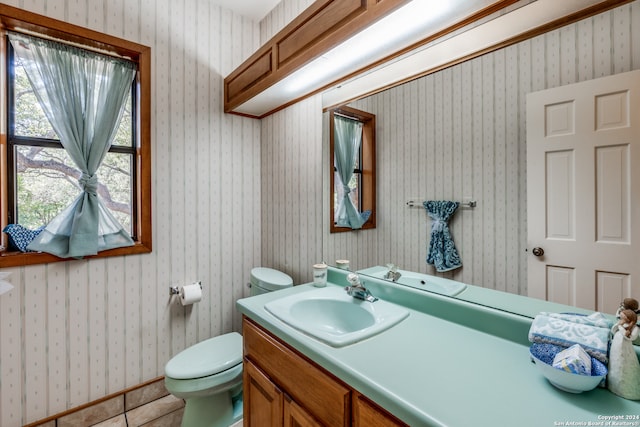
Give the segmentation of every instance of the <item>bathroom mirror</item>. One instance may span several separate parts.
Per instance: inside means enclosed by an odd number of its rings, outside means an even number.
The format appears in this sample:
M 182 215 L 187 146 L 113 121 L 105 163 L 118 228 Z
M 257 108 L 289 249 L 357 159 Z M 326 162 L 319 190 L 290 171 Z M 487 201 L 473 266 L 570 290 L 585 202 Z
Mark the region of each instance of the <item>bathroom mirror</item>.
M 349 103 L 349 107 L 369 112 L 376 115 L 377 170 L 378 178 L 377 228 L 366 236 L 349 235 L 346 239 L 325 235 L 324 256 L 326 260 L 350 258 L 353 270 L 392 263 L 405 270 L 435 275 L 435 270 L 425 262 L 431 224 L 422 205 L 423 200 L 479 201 L 475 209 L 459 207 L 449 224 L 462 262 L 462 268 L 442 275 L 447 278 L 512 294 L 527 295 L 527 261 L 531 254 L 527 249 L 526 138 L 526 93 L 616 73 L 626 69 L 634 54 L 630 49 L 620 50 L 620 45 L 630 45 L 639 29 L 617 31 L 618 44 L 609 36 L 618 20 L 634 21 L 631 5 L 623 5 L 537 36 L 435 72 L 420 78 Z M 406 206 L 408 200 L 417 200 L 417 207 Z M 587 40 L 601 40 L 601 46 Z

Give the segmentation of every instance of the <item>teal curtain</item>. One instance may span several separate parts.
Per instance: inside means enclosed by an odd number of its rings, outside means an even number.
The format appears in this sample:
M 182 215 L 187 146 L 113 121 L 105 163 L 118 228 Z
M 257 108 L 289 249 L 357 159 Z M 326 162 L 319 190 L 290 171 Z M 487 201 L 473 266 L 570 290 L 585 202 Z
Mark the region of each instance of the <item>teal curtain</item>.
M 103 250 L 134 245 L 133 240 L 100 200 L 97 194 L 98 182 L 96 173 L 114 138 L 124 110 L 124 105 L 136 72 L 134 63 L 52 41 L 11 33 L 9 37 L 17 57 L 23 66 L 40 105 L 58 136 L 64 148 L 82 174 L 78 184 L 83 191 L 67 208 L 51 221 L 39 235 L 28 246 L 29 250 L 47 252 L 60 257 L 81 257 L 95 254 Z
M 353 229 L 360 229 L 370 216 L 371 211 L 366 211 L 361 213 L 357 210 L 352 201 L 350 195 L 351 190 L 348 185 L 353 175 L 354 170 L 359 154 L 362 141 L 362 122 L 335 115 L 334 118 L 334 161 L 343 189 L 343 196 L 341 200 L 338 200 L 338 208 L 335 217 L 335 222 L 338 227 L 349 227 Z

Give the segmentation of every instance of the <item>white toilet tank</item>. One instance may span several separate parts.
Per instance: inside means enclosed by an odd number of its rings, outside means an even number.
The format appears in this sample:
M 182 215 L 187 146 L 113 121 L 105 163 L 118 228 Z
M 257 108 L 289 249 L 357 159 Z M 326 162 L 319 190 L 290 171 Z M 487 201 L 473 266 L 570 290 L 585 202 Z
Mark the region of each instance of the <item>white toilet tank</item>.
M 252 296 L 287 288 L 293 286 L 293 281 L 290 276 L 280 271 L 264 267 L 256 267 L 251 270 L 250 289 L 250 295 Z

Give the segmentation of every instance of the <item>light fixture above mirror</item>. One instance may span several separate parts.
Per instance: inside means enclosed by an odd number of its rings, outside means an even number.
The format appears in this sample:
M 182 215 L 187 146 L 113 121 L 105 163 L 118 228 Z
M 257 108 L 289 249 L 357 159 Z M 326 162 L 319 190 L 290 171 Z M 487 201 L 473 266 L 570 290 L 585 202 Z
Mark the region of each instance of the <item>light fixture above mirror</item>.
M 384 62 L 399 51 L 412 47 L 428 37 L 458 28 L 461 22 L 473 22 L 513 4 L 519 0 L 317 0 L 308 8 L 225 78 L 225 111 L 256 117 L 262 117 L 312 94 L 323 90 L 341 81 L 346 77 L 361 73 L 367 67 Z
M 323 108 L 331 108 L 422 76 L 631 1 L 627 0 L 415 0 L 317 0 L 301 14 L 225 78 L 225 112 L 259 118 L 264 117 L 314 94 L 323 92 Z

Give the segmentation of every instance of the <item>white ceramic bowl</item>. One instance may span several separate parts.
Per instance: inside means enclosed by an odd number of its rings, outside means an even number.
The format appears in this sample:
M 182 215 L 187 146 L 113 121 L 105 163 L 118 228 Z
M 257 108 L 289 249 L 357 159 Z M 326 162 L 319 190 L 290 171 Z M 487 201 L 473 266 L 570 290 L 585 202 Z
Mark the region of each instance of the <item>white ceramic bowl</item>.
M 540 371 L 552 385 L 564 391 L 572 393 L 580 393 L 596 388 L 606 375 L 606 367 L 600 362 L 592 358 L 592 362 L 600 365 L 596 368 L 592 369 L 592 374 L 596 371 L 602 375 L 584 375 L 576 374 L 555 368 L 550 364 L 536 356 L 547 358 L 545 354 L 538 353 L 533 346 L 530 350 L 533 360 Z

